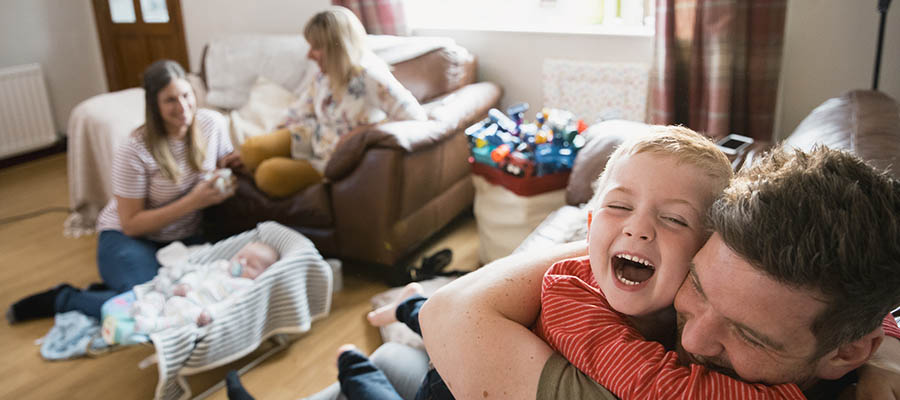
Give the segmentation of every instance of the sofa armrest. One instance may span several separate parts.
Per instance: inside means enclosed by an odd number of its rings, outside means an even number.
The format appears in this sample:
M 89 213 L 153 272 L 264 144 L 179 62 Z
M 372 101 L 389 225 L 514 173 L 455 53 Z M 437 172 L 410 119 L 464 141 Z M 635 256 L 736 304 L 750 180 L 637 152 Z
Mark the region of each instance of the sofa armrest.
M 200 75 L 193 73 L 188 73 L 187 78 L 188 82 L 192 85 L 195 93 L 196 103 L 198 108 L 209 108 L 208 104 L 206 100 L 207 96 L 207 88 L 205 83 Z
M 449 124 L 438 121 L 428 121 L 404 121 L 390 122 L 378 125 L 366 131 L 358 133 L 339 142 L 325 168 L 324 174 L 326 178 L 332 181 L 338 181 L 353 171 L 369 148 L 390 148 L 407 152 L 412 152 L 419 148 L 426 147 L 455 132 Z
M 324 174 L 327 179 L 336 182 L 348 174 L 358 165 L 368 148 L 389 148 L 407 152 L 415 152 L 446 140 L 456 134 L 460 134 L 462 129 L 485 115 L 488 109 L 499 101 L 501 91 L 497 85 L 492 83 L 482 82 L 463 87 L 428 104 L 429 114 L 432 119 L 425 121 L 398 121 L 384 123 L 345 139 L 339 143 L 325 168 Z

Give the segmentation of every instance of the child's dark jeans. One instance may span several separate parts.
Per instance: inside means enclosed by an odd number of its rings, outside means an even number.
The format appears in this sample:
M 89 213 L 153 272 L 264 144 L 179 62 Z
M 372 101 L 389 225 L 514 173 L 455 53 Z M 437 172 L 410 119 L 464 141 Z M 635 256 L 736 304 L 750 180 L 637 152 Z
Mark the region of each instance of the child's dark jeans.
M 341 354 L 338 361 L 339 377 L 342 392 L 346 395 L 349 400 L 389 400 L 402 399 L 390 383 L 385 375 L 361 353 L 353 351 L 349 351 Z M 436 370 L 432 368 L 427 374 L 416 395 L 416 400 L 440 400 L 455 399 Z M 397 320 L 404 323 L 417 334 L 422 335 L 418 320 L 419 311 L 426 300 L 424 297 L 416 295 L 409 298 L 398 305 L 396 312 Z

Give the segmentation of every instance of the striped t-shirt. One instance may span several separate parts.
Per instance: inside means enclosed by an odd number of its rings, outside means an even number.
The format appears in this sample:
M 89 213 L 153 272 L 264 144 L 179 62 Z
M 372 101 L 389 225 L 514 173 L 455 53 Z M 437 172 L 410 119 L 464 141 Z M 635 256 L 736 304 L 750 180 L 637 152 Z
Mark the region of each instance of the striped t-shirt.
M 577 368 L 621 398 L 684 399 L 697 398 L 760 399 L 806 399 L 798 386 L 791 384 L 774 385 L 752 384 L 734 379 L 696 364 L 687 367 L 679 365 L 676 352 L 665 350 L 660 343 L 645 340 L 638 331 L 626 322 L 623 315 L 614 311 L 595 283 L 588 256 L 556 262 L 545 275 L 542 284 L 541 305 L 538 332 L 550 345 Z
M 145 209 L 155 209 L 166 205 L 189 193 L 202 178 L 204 172 L 215 170 L 217 160 L 233 151 L 224 119 L 218 112 L 204 109 L 198 109 L 194 122 L 198 124 L 207 146 L 202 171 L 196 171 L 190 164 L 186 140 L 169 139 L 169 146 L 178 167 L 182 174 L 177 183 L 163 176 L 159 166 L 151 154 L 144 140 L 142 126 L 131 133 L 127 141 L 118 148 L 114 157 L 112 169 L 112 193 L 116 196 L 132 199 L 145 199 Z M 186 238 L 197 233 L 200 223 L 201 214 L 198 210 L 183 216 L 156 232 L 146 235 L 148 239 L 165 242 Z M 122 230 L 115 197 L 113 197 L 98 216 L 97 231 L 112 230 Z

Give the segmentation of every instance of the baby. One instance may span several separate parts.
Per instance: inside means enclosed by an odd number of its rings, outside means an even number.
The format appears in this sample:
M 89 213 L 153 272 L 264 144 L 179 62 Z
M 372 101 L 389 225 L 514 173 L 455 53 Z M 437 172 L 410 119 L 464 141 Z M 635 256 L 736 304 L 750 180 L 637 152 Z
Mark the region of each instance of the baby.
M 232 294 L 250 287 L 255 279 L 279 259 L 279 254 L 274 248 L 261 242 L 250 242 L 244 246 L 229 260 L 218 260 L 206 265 L 196 265 L 185 263 L 161 268 L 160 273 L 149 285 L 134 287 L 137 298 L 131 311 L 135 321 L 135 332 L 148 334 L 172 327 L 194 323 L 198 326 L 204 326 L 210 323 L 218 312 L 217 305 Z

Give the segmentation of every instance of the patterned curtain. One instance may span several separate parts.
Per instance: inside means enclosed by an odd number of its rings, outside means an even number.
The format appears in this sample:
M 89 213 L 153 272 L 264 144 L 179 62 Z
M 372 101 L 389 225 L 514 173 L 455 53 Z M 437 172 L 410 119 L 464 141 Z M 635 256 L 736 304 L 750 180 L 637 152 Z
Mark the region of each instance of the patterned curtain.
M 714 137 L 736 132 L 759 140 L 772 140 L 778 81 L 780 71 L 787 0 L 656 0 L 656 34 L 653 64 L 651 68 L 647 109 L 647 121 L 654 124 L 681 124 Z
M 408 29 L 406 25 L 405 14 L 403 6 L 404 0 L 332 0 L 332 4 L 345 7 L 353 11 L 360 20 L 365 28 L 368 34 L 397 35 L 408 35 Z

